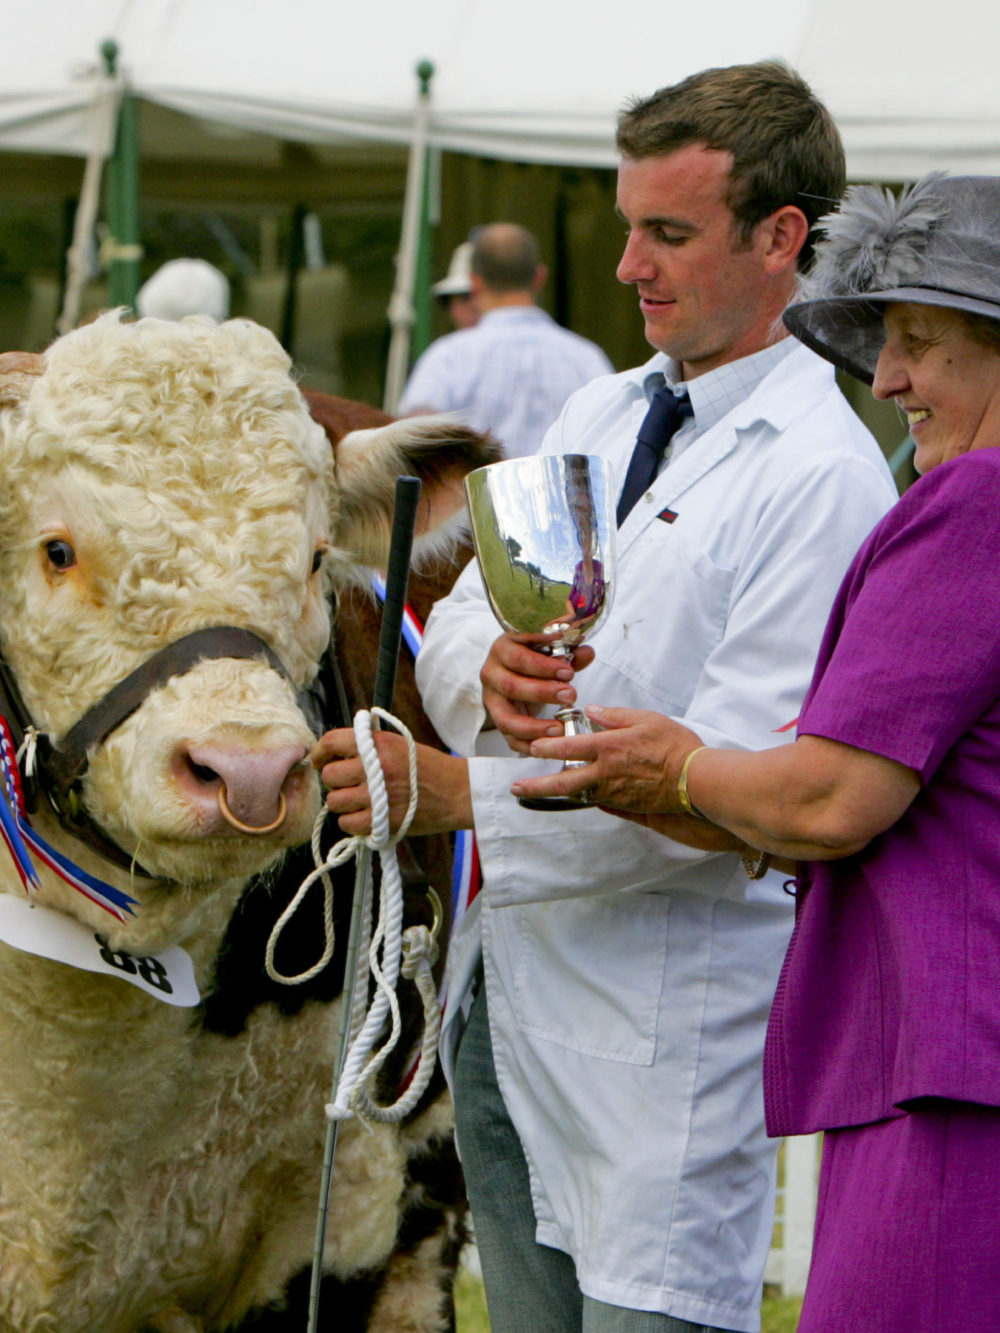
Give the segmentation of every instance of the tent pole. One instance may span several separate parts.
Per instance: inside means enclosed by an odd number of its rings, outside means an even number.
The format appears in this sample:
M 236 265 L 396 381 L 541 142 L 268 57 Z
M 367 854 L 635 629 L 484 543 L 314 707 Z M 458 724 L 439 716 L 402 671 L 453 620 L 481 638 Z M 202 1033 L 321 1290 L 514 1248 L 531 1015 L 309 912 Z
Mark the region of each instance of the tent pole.
M 414 321 L 409 360 L 411 364 L 427 347 L 431 340 L 433 309 L 431 286 L 433 278 L 433 230 L 436 219 L 432 219 L 432 198 L 437 188 L 437 173 L 430 168 L 434 150 L 426 147 L 414 280 L 413 302 L 414 308 Z
M 122 97 L 119 109 L 114 151 L 108 162 L 106 184 L 106 205 L 108 236 L 103 251 L 108 267 L 110 305 L 115 306 L 123 305 L 134 309 L 139 285 L 139 264 L 142 254 L 139 219 L 138 110 L 135 98 L 127 94 Z M 116 42 L 109 40 L 102 43 L 101 52 L 110 78 L 116 75 L 119 50 Z
M 104 76 L 95 93 L 95 102 L 92 119 L 92 145 L 86 163 L 80 196 L 75 212 L 72 238 L 66 254 L 66 271 L 61 303 L 61 312 L 55 329 L 62 335 L 74 328 L 78 321 L 83 292 L 89 273 L 90 247 L 99 209 L 102 175 L 113 145 L 121 88 L 112 68 L 105 62 Z
M 421 248 L 424 252 L 426 271 L 429 275 L 430 250 L 426 221 L 429 209 L 428 154 L 427 146 L 431 80 L 435 69 L 429 61 L 421 61 L 416 68 L 419 86 L 407 175 L 400 246 L 397 258 L 396 278 L 388 314 L 391 333 L 383 408 L 394 414 L 408 372 L 411 336 L 416 317 L 414 298 L 417 285 Z M 429 332 L 429 280 L 423 284 L 426 294 L 428 317 L 424 326 Z

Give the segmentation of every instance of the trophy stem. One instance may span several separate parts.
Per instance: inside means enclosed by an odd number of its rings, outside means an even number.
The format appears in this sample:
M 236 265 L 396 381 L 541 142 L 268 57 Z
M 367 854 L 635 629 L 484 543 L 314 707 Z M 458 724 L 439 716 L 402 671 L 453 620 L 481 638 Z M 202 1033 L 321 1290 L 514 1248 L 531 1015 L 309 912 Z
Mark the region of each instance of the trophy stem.
M 560 797 L 518 797 L 519 804 L 528 809 L 553 811 L 574 810 L 594 805 L 593 794 L 589 789 L 570 796 Z M 555 715 L 555 719 L 563 724 L 565 735 L 591 734 L 592 730 L 589 720 L 581 710 L 575 707 L 567 706 L 558 710 Z M 586 766 L 586 760 L 565 760 L 562 771 Z

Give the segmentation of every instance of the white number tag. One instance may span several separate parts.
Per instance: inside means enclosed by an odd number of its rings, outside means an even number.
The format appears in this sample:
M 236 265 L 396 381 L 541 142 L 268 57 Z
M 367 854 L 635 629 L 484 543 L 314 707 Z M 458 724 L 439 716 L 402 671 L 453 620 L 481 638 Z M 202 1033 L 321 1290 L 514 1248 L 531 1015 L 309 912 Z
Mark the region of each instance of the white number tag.
M 112 976 L 128 982 L 167 1004 L 192 1008 L 200 1002 L 191 958 L 183 948 L 174 946 L 155 956 L 134 956 L 126 952 L 112 951 L 97 933 L 70 917 L 48 908 L 8 894 L 0 894 L 0 939 L 17 949 L 80 969 Z

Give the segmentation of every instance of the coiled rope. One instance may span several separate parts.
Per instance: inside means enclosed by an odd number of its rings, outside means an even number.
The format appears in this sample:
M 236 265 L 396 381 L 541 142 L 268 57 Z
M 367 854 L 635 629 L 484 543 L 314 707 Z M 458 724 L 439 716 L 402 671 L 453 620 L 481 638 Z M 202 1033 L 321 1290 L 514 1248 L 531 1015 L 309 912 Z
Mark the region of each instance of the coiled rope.
M 365 1121 L 388 1123 L 403 1119 L 419 1101 L 433 1073 L 439 1040 L 441 1016 L 432 971 L 438 952 L 433 932 L 425 926 L 403 928 L 403 890 L 395 844 L 404 838 L 416 813 L 418 794 L 416 745 L 408 728 L 386 710 L 376 707 L 355 714 L 354 736 L 365 773 L 372 807 L 372 833 L 340 839 L 323 859 L 320 843 L 322 825 L 329 811 L 325 806 L 314 824 L 311 841 L 315 866 L 276 922 L 265 950 L 265 968 L 272 981 L 288 985 L 303 984 L 329 964 L 334 952 L 333 885 L 328 872 L 354 858 L 364 847 L 380 855 L 381 871 L 378 921 L 373 933 L 371 906 L 363 918 L 357 977 L 351 991 L 353 998 L 349 1044 L 333 1102 L 325 1106 L 328 1119 L 346 1119 L 354 1115 Z M 400 1038 L 401 1024 L 396 988 L 400 974 L 415 984 L 423 1004 L 423 1031 L 418 1062 L 408 1085 L 397 1100 L 387 1107 L 376 1103 L 370 1091 L 379 1072 Z M 318 878 L 324 885 L 324 950 L 318 962 L 298 975 L 288 976 L 277 971 L 273 958 L 282 932 Z M 410 796 L 407 809 L 396 835 L 391 835 L 389 798 L 373 734 L 379 717 L 401 732 L 407 747 Z M 370 867 L 363 889 L 371 905 Z M 381 1047 L 377 1045 L 388 1018 L 391 1028 Z M 368 973 L 376 988 L 368 1006 Z

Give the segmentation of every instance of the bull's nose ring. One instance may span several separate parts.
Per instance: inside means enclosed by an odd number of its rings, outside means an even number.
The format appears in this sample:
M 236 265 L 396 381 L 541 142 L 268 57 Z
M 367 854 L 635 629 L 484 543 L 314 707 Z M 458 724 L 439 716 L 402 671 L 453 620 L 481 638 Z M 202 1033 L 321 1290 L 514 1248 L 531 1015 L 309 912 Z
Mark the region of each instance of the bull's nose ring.
M 230 810 L 226 797 L 226 789 L 223 783 L 219 788 L 217 794 L 217 800 L 220 811 L 226 821 L 237 830 L 246 834 L 260 836 L 266 835 L 274 832 L 281 827 L 287 816 L 287 802 L 283 792 L 279 792 L 278 813 L 274 821 L 264 826 L 251 826 L 239 820 Z

